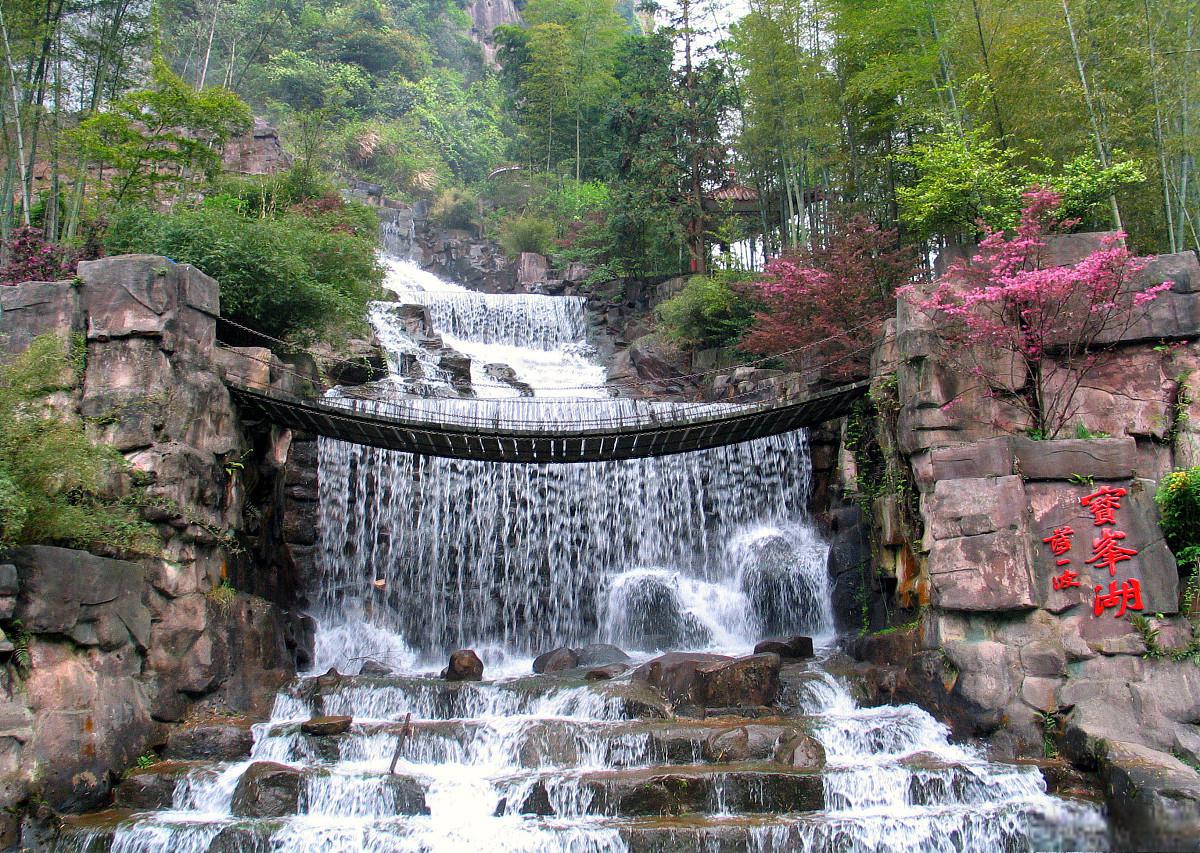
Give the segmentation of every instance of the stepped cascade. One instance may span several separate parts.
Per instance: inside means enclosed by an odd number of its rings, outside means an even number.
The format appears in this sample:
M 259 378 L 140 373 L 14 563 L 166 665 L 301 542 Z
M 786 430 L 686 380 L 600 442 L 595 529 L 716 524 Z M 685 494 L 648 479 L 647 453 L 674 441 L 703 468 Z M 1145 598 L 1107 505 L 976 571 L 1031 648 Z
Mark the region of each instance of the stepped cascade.
M 136 775 L 126 783 L 164 791 L 157 801 L 117 796 L 121 809 L 72 823 L 59 843 L 63 852 L 192 853 L 323 851 L 901 851 L 1099 849 L 1109 846 L 1107 822 L 1095 805 L 1051 796 L 1037 765 L 994 763 L 914 705 L 861 708 L 836 664 L 826 571 L 827 547 L 806 513 L 809 467 L 805 435 L 794 433 L 714 450 L 662 458 L 573 465 L 519 465 L 427 458 L 321 440 L 321 515 L 318 569 L 307 593 L 318 628 L 316 666 L 278 694 L 270 720 L 255 724 L 248 755 L 163 764 L 152 781 Z M 389 283 L 403 305 L 426 309 L 442 345 L 470 357 L 475 400 L 463 400 L 431 347 L 392 302 L 373 305 L 370 318 L 389 353 L 394 374 L 369 389 L 373 399 L 420 392 L 432 412 L 484 405 L 492 418 L 533 406 L 567 422 L 598 406 L 646 412 L 658 405 L 610 399 L 600 361 L 588 344 L 585 303 L 572 297 L 478 295 L 392 260 Z M 743 656 L 762 638 L 797 634 L 817 637 L 817 657 L 784 663 L 777 703 L 752 715 L 679 713 L 629 671 L 607 680 L 587 680 L 584 669 L 529 676 L 533 655 L 564 645 L 620 656 L 608 643 L 626 649 L 634 665 L 674 649 Z M 483 682 L 451 682 L 435 675 L 451 650 L 470 647 L 486 663 Z

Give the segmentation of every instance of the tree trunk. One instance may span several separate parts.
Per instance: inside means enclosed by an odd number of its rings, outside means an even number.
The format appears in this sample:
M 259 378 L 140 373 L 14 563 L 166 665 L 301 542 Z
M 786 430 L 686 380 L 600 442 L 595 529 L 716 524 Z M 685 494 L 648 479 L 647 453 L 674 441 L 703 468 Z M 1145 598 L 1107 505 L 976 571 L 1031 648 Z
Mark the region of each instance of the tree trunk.
M 1108 167 L 1109 161 L 1101 130 L 1099 121 L 1085 69 L 1069 7 L 1068 0 L 1061 0 L 1065 20 L 1070 38 L 1074 59 L 1080 79 L 1083 94 L 1091 125 L 1098 158 L 1102 166 Z M 1115 193 L 1110 199 L 1114 228 L 1119 231 L 1123 230 L 1120 212 Z

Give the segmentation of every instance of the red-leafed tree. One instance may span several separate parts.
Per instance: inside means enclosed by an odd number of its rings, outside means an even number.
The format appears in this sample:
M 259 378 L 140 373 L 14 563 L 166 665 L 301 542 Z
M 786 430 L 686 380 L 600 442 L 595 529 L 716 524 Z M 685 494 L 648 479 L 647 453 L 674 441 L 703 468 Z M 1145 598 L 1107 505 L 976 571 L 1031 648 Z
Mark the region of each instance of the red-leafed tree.
M 79 258 L 78 253 L 66 248 L 46 241 L 39 228 L 23 227 L 13 231 L 3 253 L 8 262 L 0 264 L 0 285 L 13 285 L 29 281 L 52 281 L 65 279 L 74 275 Z
M 1077 223 L 1056 218 L 1062 197 L 1050 190 L 1035 187 L 1024 194 L 1025 205 L 1015 234 L 989 229 L 972 258 L 955 262 L 927 293 L 913 286 L 901 288 L 901 296 L 918 309 L 934 316 L 947 363 L 976 380 L 974 389 L 1024 410 L 1033 431 L 1044 438 L 1056 438 L 1077 415 L 1076 396 L 1085 379 L 1147 313 L 1147 305 L 1172 286 L 1168 281 L 1139 290 L 1134 280 L 1150 259 L 1136 257 L 1125 247 L 1123 232 L 1103 239 L 1099 248 L 1077 262 L 1064 265 L 1049 265 L 1048 239 Z
M 778 356 L 796 369 L 820 368 L 823 378 L 842 380 L 867 375 L 872 350 L 885 318 L 894 314 L 896 290 L 915 276 L 918 262 L 913 250 L 899 246 L 895 230 L 884 230 L 861 215 L 837 220 L 827 236 L 806 248 L 768 262 L 763 276 L 750 285 L 762 306 L 741 346 L 746 352 Z

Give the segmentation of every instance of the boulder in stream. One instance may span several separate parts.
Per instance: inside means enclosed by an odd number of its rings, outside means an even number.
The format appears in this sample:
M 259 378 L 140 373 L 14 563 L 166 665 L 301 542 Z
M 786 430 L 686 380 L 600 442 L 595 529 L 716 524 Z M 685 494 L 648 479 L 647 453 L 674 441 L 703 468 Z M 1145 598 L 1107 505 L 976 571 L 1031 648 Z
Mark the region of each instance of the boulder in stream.
M 799 659 L 812 658 L 814 654 L 814 646 L 812 638 L 807 636 L 797 635 L 778 640 L 765 640 L 757 644 L 754 649 L 754 654 L 771 653 L 777 654 L 784 659 Z
M 483 663 L 473 649 L 456 650 L 451 653 L 448 665 L 441 673 L 442 678 L 449 681 L 481 681 L 484 668 Z
M 580 665 L 579 654 L 573 649 L 565 647 L 560 647 L 538 655 L 531 664 L 534 674 L 541 674 L 557 672 L 572 669 Z
M 349 716 L 318 716 L 310 719 L 301 724 L 301 731 L 306 734 L 316 736 L 329 736 L 343 734 L 349 730 L 353 718 Z
M 366 677 L 385 677 L 393 675 L 394 672 L 391 667 L 374 660 L 367 660 L 361 665 L 359 675 Z
M 688 708 L 713 708 L 730 709 L 770 705 L 775 699 L 779 689 L 780 656 L 773 654 L 761 654 L 738 658 L 699 653 L 668 653 L 639 666 L 633 673 L 634 680 L 645 683 L 654 688 L 678 710 Z
M 629 666 L 622 663 L 613 663 L 591 669 L 586 673 L 585 678 L 588 681 L 598 681 L 609 680 L 621 675 L 629 670 Z
M 231 814 L 241 817 L 282 817 L 296 815 L 302 783 L 301 772 L 296 768 L 273 762 L 254 762 L 244 773 L 238 783 L 231 801 Z
M 585 667 L 599 667 L 614 664 L 629 665 L 632 661 L 629 655 L 615 645 L 603 643 L 594 643 L 582 647 L 575 650 L 578 657 L 578 666 Z

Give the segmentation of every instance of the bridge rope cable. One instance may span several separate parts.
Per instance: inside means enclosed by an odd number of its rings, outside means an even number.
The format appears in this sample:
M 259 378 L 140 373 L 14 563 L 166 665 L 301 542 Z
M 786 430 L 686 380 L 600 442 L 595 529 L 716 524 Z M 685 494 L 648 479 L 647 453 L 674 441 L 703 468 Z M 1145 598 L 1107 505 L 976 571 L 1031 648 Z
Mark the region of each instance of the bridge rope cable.
M 798 355 L 835 341 L 853 333 L 869 328 L 890 318 L 894 314 L 888 313 L 874 317 L 825 337 L 781 352 L 752 359 L 732 365 L 665 377 L 661 379 L 611 380 L 603 385 L 547 386 L 535 390 L 556 392 L 571 391 L 583 391 L 594 392 L 599 389 L 614 387 L 629 390 L 647 390 L 653 393 L 662 393 L 661 387 L 685 381 L 699 380 L 724 373 L 729 373 L 743 367 L 754 367 Z M 305 353 L 316 360 L 338 363 L 362 370 L 363 362 L 317 352 L 310 348 L 278 338 L 222 316 L 220 322 L 279 345 L 291 351 Z M 470 386 L 514 390 L 511 384 L 472 381 Z M 545 402 L 560 402 L 567 398 L 543 397 L 526 398 Z M 258 362 L 264 360 L 247 353 L 241 354 Z M 310 376 L 302 376 L 307 381 L 312 381 Z
M 403 400 L 374 399 L 360 396 L 322 397 L 306 403 L 337 419 L 348 420 L 334 411 L 380 416 L 401 422 L 418 421 L 443 427 L 454 426 L 516 431 L 558 429 L 562 430 L 623 428 L 636 429 L 717 422 L 802 402 L 748 400 L 744 404 L 737 401 L 758 395 L 761 389 L 754 388 L 719 401 L 653 401 L 640 398 L 512 398 L 408 397 Z M 524 419 L 505 416 L 503 409 L 535 408 L 532 404 L 548 402 L 568 403 L 574 408 L 594 406 L 603 409 L 604 417 L 572 417 L 565 411 L 562 420 Z M 854 359 L 874 349 L 878 341 L 874 341 L 800 372 L 816 374 Z M 311 377 L 280 363 L 246 353 L 240 354 L 274 369 L 281 369 L 308 383 Z M 281 403 L 291 405 L 290 401 L 268 391 L 264 395 L 274 397 Z M 490 409 L 489 414 L 472 414 L 480 408 Z M 427 403 L 437 411 L 421 411 Z M 596 386 L 583 386 L 586 390 L 597 391 Z

